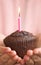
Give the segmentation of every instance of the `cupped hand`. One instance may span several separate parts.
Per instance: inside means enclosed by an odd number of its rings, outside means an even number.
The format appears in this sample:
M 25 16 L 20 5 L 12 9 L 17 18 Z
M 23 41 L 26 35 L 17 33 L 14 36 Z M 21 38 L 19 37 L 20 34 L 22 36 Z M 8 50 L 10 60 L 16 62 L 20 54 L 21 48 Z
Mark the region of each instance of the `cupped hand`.
M 16 52 L 17 51 L 11 50 L 12 49 L 8 47 L 4 47 L 0 46 L 0 65 L 15 65 L 13 64 L 18 63 L 22 60 L 21 57 L 18 56 Z
M 41 65 L 41 48 L 36 48 L 32 50 L 27 50 L 27 52 L 26 55 L 25 54 L 23 60 L 24 60 L 24 65 L 26 65 L 25 63 L 29 62 L 28 63 L 31 63 L 34 64 L 34 61 L 35 61 L 35 63 L 37 63 L 38 65 Z M 36 61 L 35 60 L 36 59 Z M 34 61 L 33 60 L 34 60 Z M 31 61 L 31 62 L 30 62 Z M 23 63 L 23 62 L 22 62 Z

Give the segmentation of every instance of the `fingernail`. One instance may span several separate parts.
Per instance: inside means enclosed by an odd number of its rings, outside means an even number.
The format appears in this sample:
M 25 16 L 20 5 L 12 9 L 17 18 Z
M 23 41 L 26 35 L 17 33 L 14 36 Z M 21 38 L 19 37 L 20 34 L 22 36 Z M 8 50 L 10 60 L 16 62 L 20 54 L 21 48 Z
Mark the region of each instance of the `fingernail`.
M 33 54 L 33 50 L 28 50 L 27 53 L 28 56 L 32 56 Z
M 10 51 L 9 54 L 10 55 L 13 57 L 14 56 L 17 54 L 16 51 Z

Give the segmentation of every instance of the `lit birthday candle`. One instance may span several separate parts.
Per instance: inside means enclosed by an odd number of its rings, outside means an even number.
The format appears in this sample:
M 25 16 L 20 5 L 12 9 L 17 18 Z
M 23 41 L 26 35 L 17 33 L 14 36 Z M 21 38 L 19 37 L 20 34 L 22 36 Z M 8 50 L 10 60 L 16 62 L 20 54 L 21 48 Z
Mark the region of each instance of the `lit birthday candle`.
M 20 11 L 20 6 L 18 9 L 18 16 L 19 14 L 18 19 L 18 30 L 21 31 L 21 22 Z

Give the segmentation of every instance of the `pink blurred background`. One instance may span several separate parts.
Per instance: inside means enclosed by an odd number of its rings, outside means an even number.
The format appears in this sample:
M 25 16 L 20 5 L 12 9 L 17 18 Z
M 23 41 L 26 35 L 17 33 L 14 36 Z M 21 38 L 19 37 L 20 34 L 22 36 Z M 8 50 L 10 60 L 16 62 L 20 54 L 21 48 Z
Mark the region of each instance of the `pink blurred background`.
M 18 18 L 18 6 L 20 6 L 21 12 L 21 30 L 24 30 L 32 33 L 35 34 L 41 33 L 41 0 L 0 0 L 0 33 L 1 33 L 7 36 L 8 35 L 17 30 L 18 30 L 18 20 L 17 22 Z

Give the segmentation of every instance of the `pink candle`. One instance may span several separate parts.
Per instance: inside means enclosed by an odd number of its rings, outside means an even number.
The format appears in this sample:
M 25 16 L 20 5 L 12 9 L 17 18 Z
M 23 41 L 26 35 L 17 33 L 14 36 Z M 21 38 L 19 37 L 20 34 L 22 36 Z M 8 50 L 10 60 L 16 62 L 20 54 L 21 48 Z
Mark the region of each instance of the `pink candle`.
M 18 16 L 19 14 L 18 19 L 18 30 L 21 31 L 21 22 L 20 11 L 20 7 L 18 10 Z

